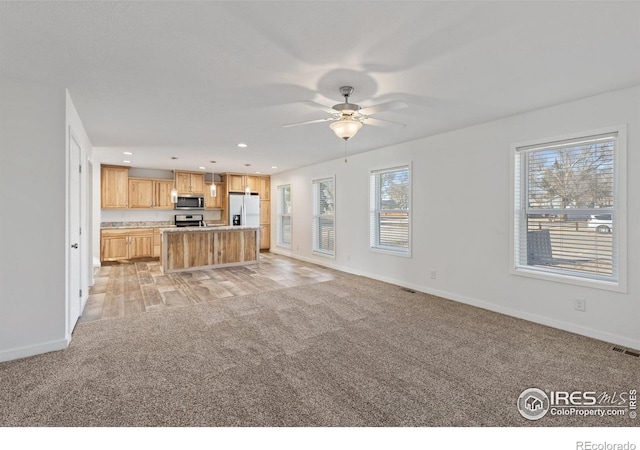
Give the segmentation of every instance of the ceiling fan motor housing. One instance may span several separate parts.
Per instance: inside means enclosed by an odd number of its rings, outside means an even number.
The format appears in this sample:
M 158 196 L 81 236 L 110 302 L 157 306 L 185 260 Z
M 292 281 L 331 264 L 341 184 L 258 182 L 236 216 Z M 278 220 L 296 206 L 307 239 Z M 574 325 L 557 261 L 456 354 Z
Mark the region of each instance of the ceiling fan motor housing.
M 351 115 L 361 109 L 359 105 L 350 103 L 348 101 L 349 96 L 354 92 L 354 88 L 350 86 L 340 86 L 340 93 L 345 97 L 345 101 L 346 102 L 334 105 L 332 108 L 337 111 L 344 115 Z

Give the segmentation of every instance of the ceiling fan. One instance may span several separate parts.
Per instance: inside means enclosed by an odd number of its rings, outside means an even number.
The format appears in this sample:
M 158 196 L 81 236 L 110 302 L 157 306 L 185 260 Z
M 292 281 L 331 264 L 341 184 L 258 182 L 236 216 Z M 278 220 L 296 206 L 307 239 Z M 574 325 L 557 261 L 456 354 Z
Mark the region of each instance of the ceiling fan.
M 362 109 L 359 105 L 349 102 L 349 98 L 355 90 L 350 86 L 341 86 L 340 93 L 344 98 L 344 103 L 340 103 L 332 106 L 332 107 L 318 103 L 314 101 L 306 101 L 306 103 L 319 108 L 330 114 L 330 117 L 325 118 L 294 123 L 283 125 L 283 127 L 291 127 L 322 122 L 331 122 L 330 127 L 336 135 L 346 141 L 354 136 L 359 131 L 363 124 L 397 129 L 406 127 L 406 125 L 401 123 L 370 117 L 371 115 L 385 111 L 393 111 L 402 109 L 407 107 L 408 105 L 401 101 L 397 100 L 368 107 Z

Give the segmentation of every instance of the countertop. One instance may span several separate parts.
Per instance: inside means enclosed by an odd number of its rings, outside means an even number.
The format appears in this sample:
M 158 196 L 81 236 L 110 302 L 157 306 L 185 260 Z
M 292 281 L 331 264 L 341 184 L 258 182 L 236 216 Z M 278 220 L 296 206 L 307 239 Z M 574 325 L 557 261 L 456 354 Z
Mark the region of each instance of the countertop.
M 100 229 L 103 230 L 128 229 L 135 229 L 158 228 L 176 228 L 173 222 L 169 221 L 161 221 L 159 222 L 105 222 L 101 223 Z M 209 222 L 207 227 L 211 228 L 225 225 L 221 223 Z
M 202 232 L 221 231 L 225 231 L 252 230 L 259 230 L 261 227 L 241 226 L 226 226 L 212 225 L 214 226 L 198 227 L 161 227 L 159 231 L 162 233 L 168 232 L 166 233 L 185 232 L 187 231 L 192 232 Z

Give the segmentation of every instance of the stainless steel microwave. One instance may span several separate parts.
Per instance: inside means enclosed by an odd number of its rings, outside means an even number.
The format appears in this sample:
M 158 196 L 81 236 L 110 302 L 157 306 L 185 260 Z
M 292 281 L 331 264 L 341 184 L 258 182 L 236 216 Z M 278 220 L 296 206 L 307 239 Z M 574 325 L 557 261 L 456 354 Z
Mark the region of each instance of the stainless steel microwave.
M 179 195 L 176 202 L 175 207 L 176 210 L 202 210 L 205 206 L 204 199 L 204 195 Z

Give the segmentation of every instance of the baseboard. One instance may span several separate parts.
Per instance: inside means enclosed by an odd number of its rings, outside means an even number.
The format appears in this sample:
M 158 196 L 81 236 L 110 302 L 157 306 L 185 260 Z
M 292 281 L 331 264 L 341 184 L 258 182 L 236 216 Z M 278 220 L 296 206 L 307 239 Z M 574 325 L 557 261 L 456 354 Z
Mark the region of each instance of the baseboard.
M 355 270 L 351 268 L 341 266 L 330 262 L 277 251 L 271 251 L 274 253 L 311 263 L 320 265 L 352 274 L 378 280 L 450 300 L 528 321 L 599 340 L 633 349 L 640 350 L 640 341 L 623 336 L 586 327 L 548 317 L 513 309 L 474 298 L 407 282 L 392 278 Z
M 61 340 L 51 341 L 43 343 L 12 349 L 0 351 L 0 362 L 4 362 L 36 355 L 65 349 L 69 346 L 70 340 L 62 339 Z

